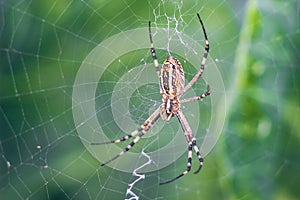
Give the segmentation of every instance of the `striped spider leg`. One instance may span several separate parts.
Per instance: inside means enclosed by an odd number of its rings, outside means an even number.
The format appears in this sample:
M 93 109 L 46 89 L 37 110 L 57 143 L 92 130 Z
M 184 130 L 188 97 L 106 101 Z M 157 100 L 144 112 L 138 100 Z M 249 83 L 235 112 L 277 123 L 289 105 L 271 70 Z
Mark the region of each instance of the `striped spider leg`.
M 160 108 L 158 108 L 141 126 L 140 128 L 125 136 L 118 139 L 106 142 L 95 142 L 90 144 L 92 145 L 96 145 L 109 144 L 122 142 L 127 140 L 132 137 L 135 137 L 132 142 L 128 145 L 118 154 L 109 160 L 104 163 L 101 164 L 101 166 L 103 166 L 107 164 L 121 156 L 131 149 L 141 138 L 141 137 L 147 133 L 147 132 L 155 123 L 160 117 Z
M 205 50 L 202 59 L 199 71 L 185 87 L 184 85 L 185 81 L 183 68 L 179 61 L 175 58 L 171 56 L 167 57 L 161 66 L 159 66 L 153 42 L 151 30 L 151 23 L 149 20 L 149 27 L 150 49 L 154 64 L 158 77 L 160 89 L 160 93 L 162 97 L 162 104 L 154 112 L 143 124 L 140 128 L 125 136 L 118 139 L 106 142 L 102 142 L 90 143 L 94 145 L 117 143 L 125 141 L 133 137 L 134 138 L 132 142 L 118 154 L 111 159 L 100 165 L 103 166 L 123 155 L 133 147 L 147 132 L 154 124 L 160 118 L 165 121 L 169 121 L 174 116 L 176 116 L 181 126 L 188 145 L 188 161 L 186 170 L 174 178 L 160 183 L 161 185 L 172 182 L 185 175 L 190 171 L 192 163 L 192 151 L 194 150 L 200 163 L 198 169 L 194 172 L 195 174 L 199 172 L 203 165 L 203 159 L 201 155 L 194 136 L 187 120 L 181 110 L 180 104 L 203 99 L 211 94 L 209 85 L 206 92 L 199 96 L 189 98 L 180 100 L 180 97 L 190 88 L 194 85 L 201 76 L 204 70 L 209 50 L 209 43 L 204 26 L 199 14 L 197 13 L 198 18 L 201 25 L 205 40 Z

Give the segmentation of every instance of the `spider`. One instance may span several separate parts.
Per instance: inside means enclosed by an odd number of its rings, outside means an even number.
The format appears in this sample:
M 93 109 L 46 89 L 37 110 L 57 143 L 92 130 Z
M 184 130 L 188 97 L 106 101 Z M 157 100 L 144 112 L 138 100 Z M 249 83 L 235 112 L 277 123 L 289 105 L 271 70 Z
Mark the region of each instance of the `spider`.
M 197 13 L 198 18 L 201 25 L 205 40 L 205 50 L 201 62 L 200 69 L 190 82 L 185 86 L 184 72 L 181 63 L 174 57 L 170 56 L 165 59 L 161 67 L 159 66 L 153 42 L 151 30 L 151 21 L 149 21 L 149 27 L 150 48 L 154 64 L 159 81 L 160 91 L 162 98 L 162 103 L 138 129 L 127 135 L 118 139 L 106 142 L 95 142 L 90 144 L 94 145 L 109 144 L 122 142 L 134 137 L 132 142 L 118 154 L 100 166 L 103 166 L 123 155 L 133 147 L 148 131 L 155 123 L 160 118 L 165 121 L 169 121 L 173 116 L 177 117 L 184 133 L 185 138 L 188 144 L 188 158 L 186 170 L 174 178 L 160 183 L 160 185 L 170 183 L 187 174 L 191 170 L 192 160 L 192 150 L 194 149 L 200 163 L 199 168 L 193 173 L 196 174 L 199 172 L 203 165 L 204 160 L 200 153 L 199 148 L 196 143 L 196 139 L 193 134 L 187 120 L 181 110 L 180 104 L 198 100 L 201 100 L 210 94 L 210 88 L 208 84 L 206 92 L 199 96 L 180 100 L 180 98 L 188 89 L 192 87 L 201 76 L 204 70 L 209 50 L 209 44 L 206 32 L 202 21 L 199 14 Z

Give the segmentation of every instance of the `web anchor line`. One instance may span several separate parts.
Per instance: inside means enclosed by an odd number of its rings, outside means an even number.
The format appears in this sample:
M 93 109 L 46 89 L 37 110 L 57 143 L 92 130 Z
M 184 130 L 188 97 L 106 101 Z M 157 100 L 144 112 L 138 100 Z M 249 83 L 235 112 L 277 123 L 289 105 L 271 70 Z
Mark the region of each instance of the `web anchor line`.
M 132 190 L 133 189 L 135 184 L 139 182 L 140 180 L 145 179 L 145 174 L 138 174 L 137 171 L 141 169 L 150 164 L 151 164 L 152 160 L 151 160 L 150 156 L 145 153 L 143 149 L 142 151 L 142 155 L 146 157 L 148 160 L 147 162 L 135 169 L 134 168 L 133 175 L 134 176 L 139 177 L 131 183 L 129 183 L 126 191 L 126 195 L 131 195 L 131 197 L 127 199 L 127 198 L 124 200 L 139 200 L 139 196 L 135 194 Z

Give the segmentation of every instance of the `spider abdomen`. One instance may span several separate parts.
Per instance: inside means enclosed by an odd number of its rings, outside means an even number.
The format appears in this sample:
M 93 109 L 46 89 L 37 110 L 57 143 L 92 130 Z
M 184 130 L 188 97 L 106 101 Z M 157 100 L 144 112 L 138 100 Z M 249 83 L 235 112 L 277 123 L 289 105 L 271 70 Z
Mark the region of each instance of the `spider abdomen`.
M 161 69 L 160 77 L 161 95 L 163 96 L 167 96 L 172 99 L 175 97 L 177 97 L 184 88 L 184 81 L 185 83 L 184 76 L 184 72 L 182 67 L 179 61 L 175 58 L 171 56 L 164 61 L 162 66 Z

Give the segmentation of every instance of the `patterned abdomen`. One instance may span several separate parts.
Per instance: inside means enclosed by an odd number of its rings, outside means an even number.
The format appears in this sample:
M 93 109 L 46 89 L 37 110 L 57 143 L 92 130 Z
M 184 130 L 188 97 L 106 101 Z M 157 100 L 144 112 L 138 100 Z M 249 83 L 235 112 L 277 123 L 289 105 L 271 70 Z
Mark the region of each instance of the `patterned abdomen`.
M 184 73 L 181 65 L 179 61 L 175 58 L 170 56 L 164 62 L 161 69 L 160 79 L 161 93 L 162 96 L 168 96 L 170 100 L 171 99 L 172 99 L 176 96 L 178 96 L 180 92 L 184 89 L 184 84 L 185 82 L 184 77 Z

